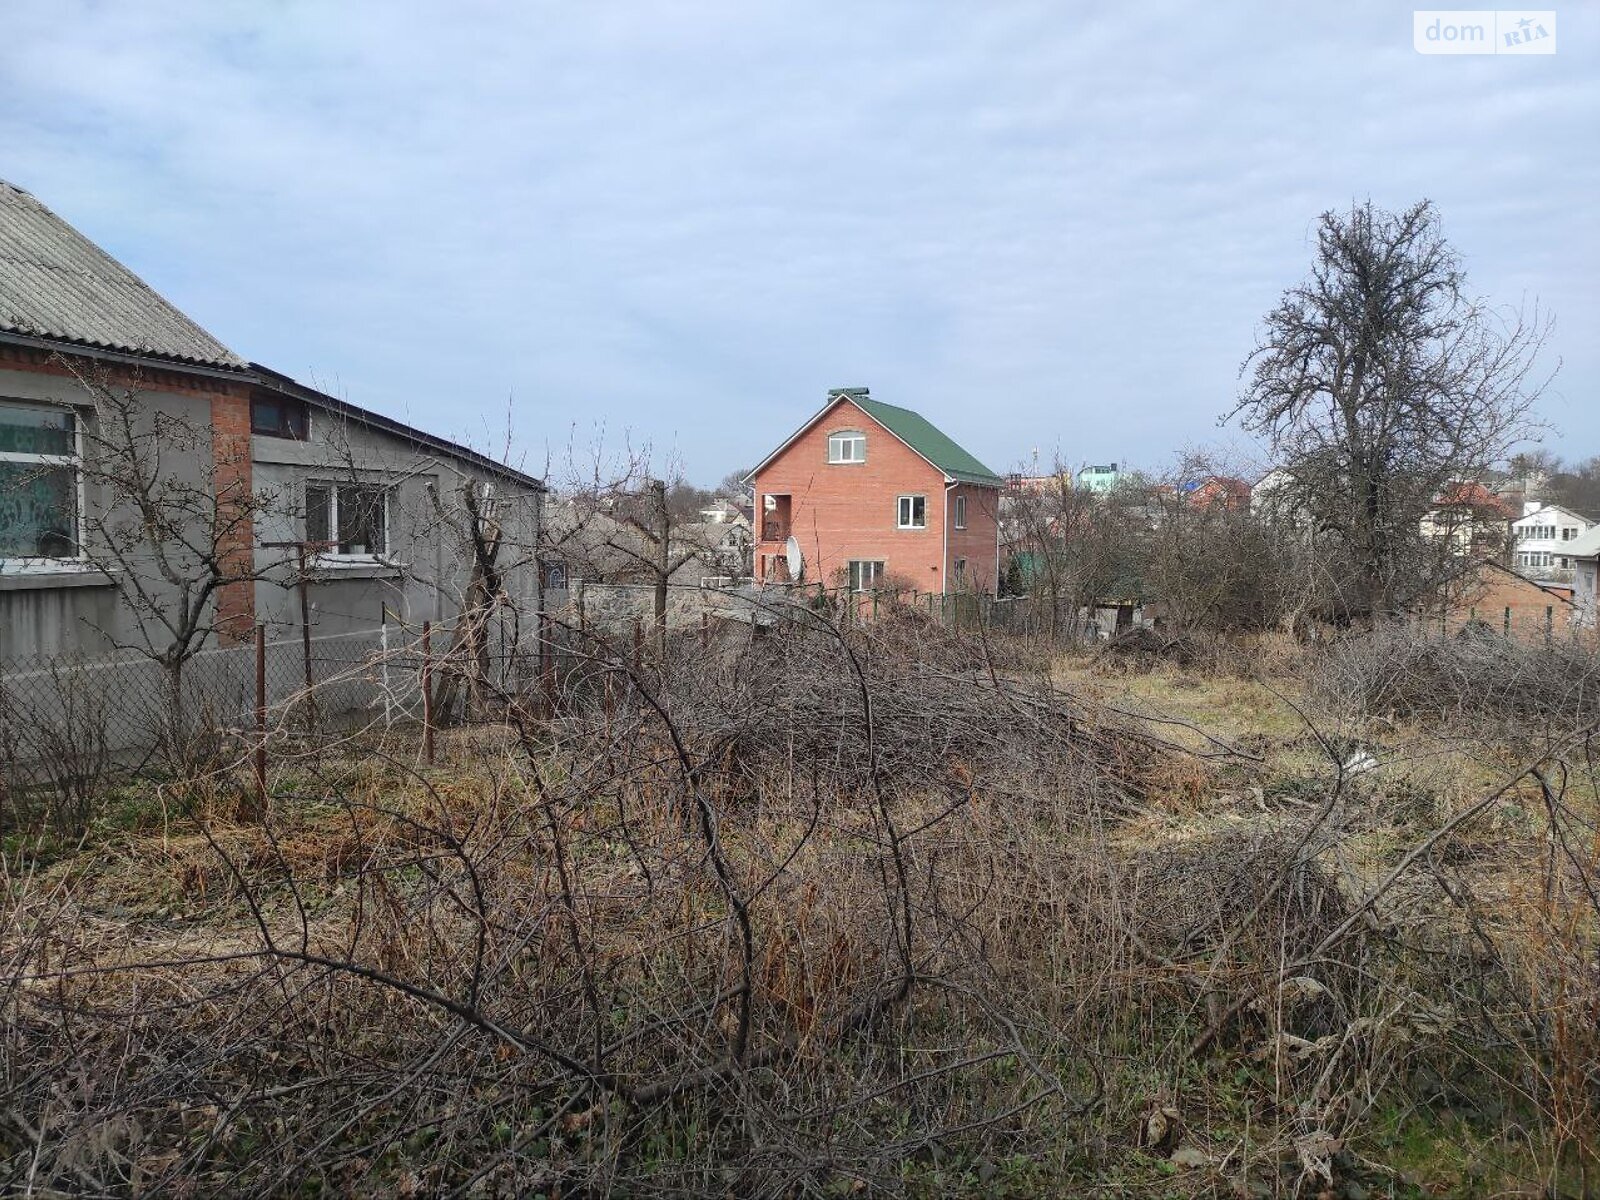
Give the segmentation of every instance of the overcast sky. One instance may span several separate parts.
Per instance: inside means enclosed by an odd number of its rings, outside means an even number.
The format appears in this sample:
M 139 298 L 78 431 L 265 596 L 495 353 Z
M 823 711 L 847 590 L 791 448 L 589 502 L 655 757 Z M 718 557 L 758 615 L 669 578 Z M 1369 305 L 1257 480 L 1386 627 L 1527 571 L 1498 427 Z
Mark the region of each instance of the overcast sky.
M 1600 453 L 1600 12 L 1592 2 L 1560 8 L 1557 55 L 1424 57 L 1412 50 L 1411 7 L 1392 3 L 1124 4 L 1093 15 L 1066 3 L 806 2 L 333 4 L 289 2 L 126 4 L 7 0 L 0 49 L 0 176 L 35 193 L 240 354 L 435 432 L 494 448 L 510 423 L 529 468 L 596 426 L 679 454 L 691 477 L 709 483 L 764 456 L 838 385 L 869 385 L 876 398 L 917 408 L 997 470 L 1041 455 L 1162 465 L 1183 445 L 1216 441 L 1260 317 L 1308 268 L 1315 215 L 1363 197 L 1393 207 L 1434 199 L 1480 293 L 1509 304 L 1538 302 L 1558 319 L 1550 357 L 1564 363 L 1543 407 L 1562 455 Z

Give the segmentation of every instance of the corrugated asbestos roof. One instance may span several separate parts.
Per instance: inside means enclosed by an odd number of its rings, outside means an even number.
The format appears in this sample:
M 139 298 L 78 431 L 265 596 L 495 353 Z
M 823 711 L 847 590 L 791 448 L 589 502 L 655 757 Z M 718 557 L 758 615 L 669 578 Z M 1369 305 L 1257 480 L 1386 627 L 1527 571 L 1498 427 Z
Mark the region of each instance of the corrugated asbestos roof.
M 0 180 L 0 331 L 213 367 L 244 369 L 246 363 L 160 296 L 143 281 L 26 192 Z
M 911 410 L 870 399 L 862 389 L 846 389 L 833 394 L 846 396 L 951 479 L 999 487 L 1003 480 L 922 416 Z

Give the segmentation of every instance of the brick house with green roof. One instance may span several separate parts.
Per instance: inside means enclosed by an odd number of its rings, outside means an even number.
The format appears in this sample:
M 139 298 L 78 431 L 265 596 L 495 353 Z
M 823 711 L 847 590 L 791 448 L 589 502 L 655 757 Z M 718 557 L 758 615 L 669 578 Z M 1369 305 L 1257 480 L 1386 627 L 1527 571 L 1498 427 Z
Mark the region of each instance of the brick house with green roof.
M 749 474 L 756 505 L 755 579 L 764 584 L 803 582 L 863 589 L 911 588 L 919 592 L 995 591 L 999 578 L 998 506 L 1003 480 L 918 413 L 872 399 L 867 388 L 831 389 L 826 404 Z M 800 580 L 790 571 L 791 556 L 801 563 Z

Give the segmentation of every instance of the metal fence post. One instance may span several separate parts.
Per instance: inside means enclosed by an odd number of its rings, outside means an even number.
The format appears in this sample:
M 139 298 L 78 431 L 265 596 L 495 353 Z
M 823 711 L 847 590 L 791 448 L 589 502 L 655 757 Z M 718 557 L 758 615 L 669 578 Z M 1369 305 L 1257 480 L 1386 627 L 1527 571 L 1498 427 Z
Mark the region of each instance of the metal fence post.
M 255 630 L 255 686 L 256 708 L 255 712 L 256 738 L 254 757 L 254 780 L 258 807 L 257 818 L 265 815 L 267 804 L 267 758 L 266 741 L 267 719 L 266 656 L 266 631 L 264 623 L 257 623 Z
M 307 578 L 307 561 L 304 547 L 302 545 L 300 557 L 300 570 L 298 595 L 302 634 L 304 681 L 309 700 L 314 687 Z
M 435 759 L 435 754 L 432 701 L 431 621 L 425 620 L 422 625 L 422 664 L 421 675 L 424 748 L 424 756 L 427 764 L 432 765 Z

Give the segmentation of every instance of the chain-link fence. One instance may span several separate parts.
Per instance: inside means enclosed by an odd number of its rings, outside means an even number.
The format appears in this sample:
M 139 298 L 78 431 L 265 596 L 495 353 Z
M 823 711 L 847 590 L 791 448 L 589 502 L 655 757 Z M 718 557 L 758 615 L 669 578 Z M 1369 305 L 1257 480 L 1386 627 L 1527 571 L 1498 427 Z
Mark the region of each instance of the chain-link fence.
M 136 761 L 170 740 L 254 729 L 261 689 L 274 718 L 299 708 L 308 722 L 366 717 L 380 705 L 407 704 L 406 688 L 394 688 L 395 680 L 413 674 L 396 656 L 381 631 L 300 639 L 274 640 L 205 649 L 179 662 L 167 662 L 129 650 L 96 656 L 67 654 L 0 661 L 0 753 L 11 766 L 76 749 Z
M 84 814 L 111 780 L 192 770 L 201 761 L 264 775 L 280 753 L 304 758 L 330 746 L 358 756 L 364 735 L 397 735 L 425 761 L 432 761 L 436 731 L 444 726 L 558 716 L 586 703 L 623 704 L 640 667 L 658 655 L 694 654 L 731 630 L 754 633 L 805 613 L 850 625 L 913 613 L 979 637 L 991 632 L 1060 644 L 1082 637 L 1079 620 L 1036 599 L 815 588 L 722 589 L 675 586 L 669 590 L 665 631 L 656 630 L 656 590 L 650 586 L 592 585 L 547 595 L 545 612 L 529 616 L 508 612 L 478 623 L 395 624 L 339 635 L 259 630 L 253 642 L 204 649 L 175 662 L 128 650 L 99 655 L 69 654 L 0 660 L 0 833 L 26 824 L 44 796 L 64 826 L 82 827 Z

